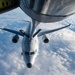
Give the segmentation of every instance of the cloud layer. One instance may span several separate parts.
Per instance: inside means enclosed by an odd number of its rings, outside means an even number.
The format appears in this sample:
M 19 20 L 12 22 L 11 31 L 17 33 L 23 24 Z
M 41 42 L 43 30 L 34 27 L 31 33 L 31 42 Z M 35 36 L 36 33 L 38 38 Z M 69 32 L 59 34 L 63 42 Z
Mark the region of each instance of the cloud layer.
M 40 42 L 39 43 L 40 47 L 39 48 L 39 52 L 37 57 L 35 63 L 31 69 L 28 69 L 25 64 L 23 60 L 23 57 L 21 55 L 22 50 L 21 49 L 21 45 L 22 37 L 20 37 L 20 39 L 18 43 L 17 44 L 13 44 L 11 40 L 14 35 L 15 34 L 13 34 L 3 31 L 0 30 L 0 75 L 74 75 L 75 73 L 75 32 L 71 30 L 68 28 L 66 29 L 64 29 L 60 31 L 58 31 L 48 35 L 48 38 L 50 38 L 50 42 L 48 44 L 44 44 L 41 37 L 39 38 Z M 16 30 L 22 29 L 20 28 L 26 29 L 27 23 L 24 22 L 24 21 L 16 19 L 16 20 L 7 19 L 2 19 L 0 25 L 0 27 L 4 27 Z M 53 24 L 54 25 L 50 24 L 51 28 L 50 27 L 46 26 L 51 29 L 52 28 L 60 27 L 59 26 L 59 25 L 55 23 Z M 6 18 L 9 16 L 7 16 L 9 13 L 11 17 L 13 15 L 15 17 L 13 13 L 11 12 L 3 15 L 6 15 Z M 12 12 L 18 13 L 16 12 L 19 11 L 22 13 L 22 12 L 19 8 Z M 42 25 L 43 25 L 45 24 L 41 24 L 38 28 L 40 27 L 40 29 Z M 0 16 L 1 19 L 4 16 Z M 17 17 L 20 15 L 15 16 Z

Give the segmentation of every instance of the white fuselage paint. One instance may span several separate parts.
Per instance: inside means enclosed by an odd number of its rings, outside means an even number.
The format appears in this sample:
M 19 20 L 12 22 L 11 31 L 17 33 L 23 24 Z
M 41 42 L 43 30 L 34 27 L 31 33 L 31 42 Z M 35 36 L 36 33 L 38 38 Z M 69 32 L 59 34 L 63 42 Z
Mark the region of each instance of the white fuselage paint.
M 23 57 L 26 64 L 26 66 L 29 62 L 30 63 L 33 65 L 35 61 L 36 55 L 37 57 L 39 47 L 38 36 L 37 35 L 34 37 L 32 37 L 31 34 L 29 38 L 26 36 L 25 35 L 22 41 L 22 47 Z M 26 30 L 27 34 L 30 34 L 31 30 L 30 32 L 30 25 L 28 29 L 27 27 L 27 32 Z
M 23 39 L 22 43 L 22 47 L 24 60 L 26 63 L 27 65 L 27 63 L 31 63 L 33 65 L 38 52 L 38 37 L 36 35 L 35 37 L 30 39 L 31 38 L 27 38 L 26 35 Z M 29 54 L 24 54 L 26 53 L 24 52 L 29 52 Z M 30 54 L 32 52 L 36 53 L 34 54 Z

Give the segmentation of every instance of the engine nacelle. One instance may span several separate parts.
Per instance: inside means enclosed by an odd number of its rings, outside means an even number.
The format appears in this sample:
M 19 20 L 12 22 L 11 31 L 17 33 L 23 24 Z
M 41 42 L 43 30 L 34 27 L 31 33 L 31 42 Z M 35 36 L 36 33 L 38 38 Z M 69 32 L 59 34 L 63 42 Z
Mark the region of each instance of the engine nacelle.
M 49 41 L 49 40 L 46 35 L 43 35 L 42 39 L 44 43 L 48 43 Z
M 19 36 L 16 34 L 12 39 L 13 44 L 14 43 L 17 43 L 19 39 Z

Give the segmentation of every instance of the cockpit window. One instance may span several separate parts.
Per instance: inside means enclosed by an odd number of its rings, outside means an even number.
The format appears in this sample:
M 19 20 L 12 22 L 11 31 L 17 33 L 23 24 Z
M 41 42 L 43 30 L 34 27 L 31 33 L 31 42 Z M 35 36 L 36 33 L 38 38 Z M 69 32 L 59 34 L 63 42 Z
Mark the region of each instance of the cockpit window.
M 37 52 L 36 51 L 32 52 L 26 52 L 25 50 L 25 55 L 33 55 Z
M 31 55 L 35 54 L 35 52 L 30 52 L 30 56 Z
M 29 55 L 29 52 L 25 52 L 26 55 Z

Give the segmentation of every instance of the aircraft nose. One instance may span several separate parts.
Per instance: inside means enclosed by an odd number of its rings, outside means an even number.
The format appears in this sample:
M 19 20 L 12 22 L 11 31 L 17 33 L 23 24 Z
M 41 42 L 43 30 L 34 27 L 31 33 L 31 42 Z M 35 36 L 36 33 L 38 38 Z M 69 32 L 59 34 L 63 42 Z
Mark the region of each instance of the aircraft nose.
M 28 68 L 31 68 L 32 66 L 31 62 L 30 64 L 29 62 L 27 65 Z

